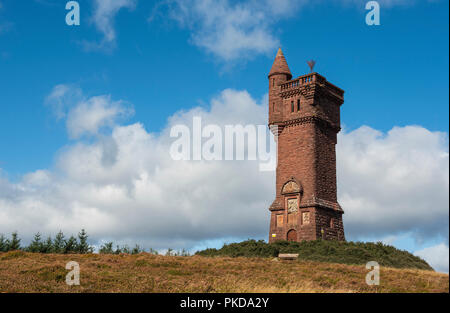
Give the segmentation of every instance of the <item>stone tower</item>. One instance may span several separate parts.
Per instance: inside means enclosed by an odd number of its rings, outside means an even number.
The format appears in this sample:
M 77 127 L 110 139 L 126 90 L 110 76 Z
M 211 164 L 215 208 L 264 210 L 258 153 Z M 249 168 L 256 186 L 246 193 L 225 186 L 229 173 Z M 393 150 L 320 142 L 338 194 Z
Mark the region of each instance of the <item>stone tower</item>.
M 343 211 L 337 200 L 336 171 L 336 157 L 335 146 L 337 142 L 337 134 L 340 130 L 340 107 L 344 101 L 343 97 L 344 91 L 330 83 L 322 76 L 315 72 L 292 79 L 292 75 L 281 49 L 279 49 L 269 75 L 269 126 L 276 136 L 278 151 L 278 161 L 276 173 L 276 197 L 269 209 L 271 213 L 269 243 L 278 240 L 289 240 L 296 241 L 321 239 L 334 240 L 345 240 L 342 217 Z

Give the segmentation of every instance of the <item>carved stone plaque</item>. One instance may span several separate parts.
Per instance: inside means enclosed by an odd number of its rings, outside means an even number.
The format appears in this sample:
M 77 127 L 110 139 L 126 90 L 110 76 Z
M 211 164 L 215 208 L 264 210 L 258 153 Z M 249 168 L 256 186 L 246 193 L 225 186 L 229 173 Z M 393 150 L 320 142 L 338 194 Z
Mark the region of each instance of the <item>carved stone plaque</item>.
M 297 198 L 292 198 L 294 199 L 288 199 L 287 201 L 288 213 L 294 213 L 298 211 L 298 202 Z
M 296 183 L 293 181 L 289 181 L 289 182 L 285 184 L 282 190 L 283 195 L 284 194 L 289 193 L 296 193 L 300 192 L 300 188 L 297 183 Z
M 277 227 L 282 227 L 283 225 L 283 215 L 279 214 L 281 215 L 277 215 L 277 219 L 276 221 Z
M 303 212 L 302 216 L 303 224 L 309 224 L 310 222 L 310 213 L 308 212 Z

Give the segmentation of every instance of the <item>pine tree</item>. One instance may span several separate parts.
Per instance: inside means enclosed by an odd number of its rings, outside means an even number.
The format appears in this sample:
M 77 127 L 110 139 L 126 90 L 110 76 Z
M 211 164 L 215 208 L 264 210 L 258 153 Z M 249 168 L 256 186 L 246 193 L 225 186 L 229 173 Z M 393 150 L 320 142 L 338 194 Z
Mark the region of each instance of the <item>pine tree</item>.
M 41 252 L 43 245 L 41 239 L 41 235 L 38 231 L 37 235 L 36 233 L 33 240 L 27 248 L 26 250 L 34 253 Z
M 42 253 L 52 253 L 53 247 L 53 242 L 51 236 L 49 236 L 46 241 L 42 246 L 41 254 Z
M 20 243 L 21 239 L 18 238 L 18 233 L 13 231 L 11 240 L 9 242 L 8 247 L 8 251 L 13 251 L 22 249 L 21 248 Z
M 61 230 L 59 231 L 56 236 L 53 242 L 52 251 L 54 253 L 64 253 L 65 245 L 65 237 Z
M 112 247 L 113 246 L 113 242 L 110 242 L 106 243 L 100 247 L 99 252 L 101 254 L 114 254 L 114 251 Z
M 77 240 L 73 235 L 65 242 L 64 251 L 64 253 L 67 254 L 77 252 L 78 245 Z
M 83 228 L 80 233 L 78 235 L 79 240 L 79 244 L 77 246 L 77 252 L 82 254 L 91 253 L 92 253 L 93 250 L 91 246 L 90 247 L 87 241 L 88 236 L 85 230 Z
M 0 252 L 6 252 L 8 247 L 8 243 L 4 235 L 2 233 L 0 236 Z

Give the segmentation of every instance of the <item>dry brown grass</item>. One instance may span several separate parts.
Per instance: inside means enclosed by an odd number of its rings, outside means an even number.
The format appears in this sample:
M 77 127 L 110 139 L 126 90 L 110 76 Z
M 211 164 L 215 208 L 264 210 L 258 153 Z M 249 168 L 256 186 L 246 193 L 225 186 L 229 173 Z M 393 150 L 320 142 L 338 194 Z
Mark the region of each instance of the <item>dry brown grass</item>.
M 364 266 L 355 266 L 314 262 L 280 261 L 276 262 L 265 258 L 233 258 L 221 257 L 213 258 L 197 256 L 186 257 L 160 256 L 143 253 L 136 255 L 75 255 L 35 254 L 19 252 L 0 253 L 0 292 L 162 292 L 166 293 L 177 292 L 267 292 L 271 293 L 302 292 L 449 292 L 449 275 L 430 271 L 381 268 L 380 277 L 380 286 L 367 286 L 364 279 L 368 271 Z M 67 286 L 64 278 L 68 272 L 64 267 L 68 261 L 76 261 L 81 265 L 80 286 Z

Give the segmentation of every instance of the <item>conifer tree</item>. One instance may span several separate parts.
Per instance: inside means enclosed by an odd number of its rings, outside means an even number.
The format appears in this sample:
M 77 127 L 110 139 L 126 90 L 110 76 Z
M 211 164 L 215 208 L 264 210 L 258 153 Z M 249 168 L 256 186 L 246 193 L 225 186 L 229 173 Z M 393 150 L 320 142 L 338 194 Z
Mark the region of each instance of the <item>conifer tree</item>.
M 18 234 L 17 232 L 13 232 L 12 235 L 12 237 L 8 244 L 8 251 L 13 251 L 22 249 L 21 248 L 20 243 L 21 239 L 19 237 L 18 239 Z
M 65 237 L 61 230 L 59 231 L 56 236 L 53 242 L 52 251 L 54 253 L 64 253 L 65 245 Z
M 41 254 L 42 253 L 52 253 L 53 247 L 53 242 L 51 236 L 49 236 L 46 241 L 42 246 Z
M 112 247 L 113 246 L 113 242 L 107 242 L 100 247 L 99 252 L 101 254 L 114 254 L 114 251 Z
M 26 250 L 34 253 L 41 252 L 43 245 L 41 239 L 41 235 L 38 231 L 37 235 L 36 233 L 33 240 L 30 244 Z
M 8 243 L 4 235 L 2 233 L 0 236 L 0 252 L 6 252 L 8 247 Z
M 64 251 L 65 254 L 77 252 L 78 245 L 77 240 L 73 235 L 65 242 Z
M 91 253 L 92 253 L 93 250 L 91 246 L 90 247 L 87 241 L 88 236 L 85 230 L 83 228 L 79 234 L 78 233 L 79 242 L 77 246 L 77 252 L 82 254 Z

